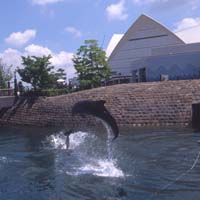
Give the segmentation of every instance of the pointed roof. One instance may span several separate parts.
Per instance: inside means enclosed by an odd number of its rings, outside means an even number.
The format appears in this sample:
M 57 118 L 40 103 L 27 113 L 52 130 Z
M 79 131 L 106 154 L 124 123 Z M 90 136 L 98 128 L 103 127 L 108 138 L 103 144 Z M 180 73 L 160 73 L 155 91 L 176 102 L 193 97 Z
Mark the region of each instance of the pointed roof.
M 117 51 L 119 51 L 124 44 L 129 41 L 140 41 L 144 40 L 147 41 L 147 39 L 159 38 L 163 37 L 166 42 L 163 43 L 162 46 L 170 46 L 180 44 L 185 44 L 183 40 L 182 40 L 176 35 L 164 26 L 155 20 L 148 16 L 144 14 L 142 14 L 132 25 L 124 35 L 120 41 L 118 43 L 112 52 L 109 58 L 109 60 L 115 55 Z

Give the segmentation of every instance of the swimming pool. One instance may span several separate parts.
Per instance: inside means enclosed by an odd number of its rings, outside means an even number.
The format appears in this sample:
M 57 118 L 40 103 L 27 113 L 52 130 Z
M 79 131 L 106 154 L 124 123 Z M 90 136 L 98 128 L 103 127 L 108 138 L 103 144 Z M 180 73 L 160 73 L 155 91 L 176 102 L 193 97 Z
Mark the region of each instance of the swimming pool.
M 108 139 L 107 134 L 97 129 L 95 133 L 85 132 L 76 132 L 70 136 L 70 149 L 67 150 L 65 144 L 65 136 L 61 130 L 42 128 L 14 127 L 0 127 L 0 199 L 3 200 L 26 200 L 47 200 L 71 200 L 81 199 L 88 200 L 115 200 L 122 199 L 126 200 L 155 199 L 199 199 L 200 191 L 200 145 L 198 142 L 200 139 L 200 133 L 191 129 L 130 129 L 121 131 L 119 138 L 112 143 Z

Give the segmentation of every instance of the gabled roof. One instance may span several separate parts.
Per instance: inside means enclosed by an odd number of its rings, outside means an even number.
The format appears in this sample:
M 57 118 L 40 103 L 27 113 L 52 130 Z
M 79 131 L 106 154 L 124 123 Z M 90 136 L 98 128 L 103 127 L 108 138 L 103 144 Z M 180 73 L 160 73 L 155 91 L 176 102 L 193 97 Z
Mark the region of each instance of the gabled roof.
M 167 44 L 162 45 L 164 46 L 168 46 L 180 44 L 186 44 L 180 38 L 164 26 L 150 17 L 146 15 L 142 14 L 132 25 L 124 35 L 122 38 L 118 43 L 112 52 L 109 58 L 110 59 L 114 56 L 116 52 L 120 50 L 120 49 L 126 42 L 131 41 L 136 41 L 156 38 L 163 37 L 164 39 L 165 40 L 170 42 Z

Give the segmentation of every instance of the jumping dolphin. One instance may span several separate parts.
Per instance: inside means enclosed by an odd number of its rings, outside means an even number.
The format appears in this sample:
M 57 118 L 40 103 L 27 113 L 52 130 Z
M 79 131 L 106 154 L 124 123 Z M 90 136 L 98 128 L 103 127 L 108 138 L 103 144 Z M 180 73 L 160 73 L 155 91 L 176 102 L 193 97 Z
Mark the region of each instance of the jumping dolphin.
M 118 137 L 119 133 L 119 130 L 116 122 L 114 118 L 106 108 L 105 105 L 104 107 L 105 101 L 103 100 L 96 101 L 88 100 L 83 100 L 85 101 L 80 101 L 74 104 L 74 105 L 72 108 L 72 116 L 79 114 L 83 117 L 85 117 L 85 114 L 92 115 L 98 118 L 99 118 L 108 124 L 111 128 L 114 135 L 113 141 L 114 140 Z M 66 147 L 68 150 L 69 146 L 69 136 L 73 131 L 72 129 L 65 132 L 64 133 L 65 137 L 66 135 Z
M 104 105 L 107 102 L 103 100 L 94 101 L 90 100 L 83 100 L 85 101 L 80 101 L 74 104 L 74 105 L 72 109 L 72 115 L 79 114 L 80 114 L 83 118 L 85 114 L 92 115 L 103 120 L 105 122 L 110 126 L 114 135 L 114 136 L 113 140 L 117 138 L 119 134 L 119 130 L 115 119 L 114 118 L 106 108 Z

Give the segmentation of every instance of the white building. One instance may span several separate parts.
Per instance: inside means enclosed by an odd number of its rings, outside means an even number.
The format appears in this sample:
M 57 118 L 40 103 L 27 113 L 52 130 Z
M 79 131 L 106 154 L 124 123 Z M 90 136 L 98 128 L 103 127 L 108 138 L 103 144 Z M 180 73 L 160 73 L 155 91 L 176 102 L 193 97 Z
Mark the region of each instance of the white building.
M 119 81 L 119 79 L 123 79 L 122 82 L 136 82 L 153 81 L 157 81 L 161 79 L 161 77 L 166 77 L 171 80 L 200 78 L 200 43 L 195 43 L 187 44 L 180 38 L 175 34 L 159 23 L 153 19 L 145 15 L 141 15 L 123 36 L 118 35 L 114 35 L 115 38 L 113 38 L 108 46 L 107 51 L 108 53 L 111 52 L 108 61 L 113 73 L 115 74 L 111 80 Z M 113 42 L 114 42 L 117 36 L 120 40 L 112 52 Z

